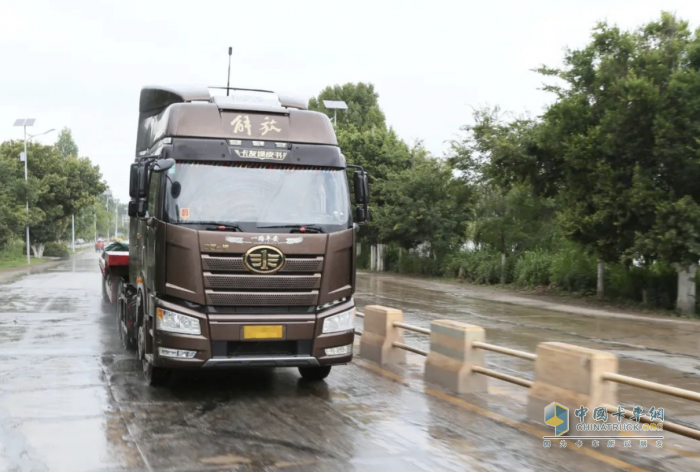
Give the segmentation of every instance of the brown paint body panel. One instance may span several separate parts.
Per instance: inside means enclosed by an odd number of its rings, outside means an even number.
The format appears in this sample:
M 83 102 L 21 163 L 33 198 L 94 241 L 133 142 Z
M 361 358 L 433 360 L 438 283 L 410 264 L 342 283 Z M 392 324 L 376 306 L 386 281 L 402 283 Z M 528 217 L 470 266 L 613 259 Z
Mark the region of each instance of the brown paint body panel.
M 155 358 L 156 365 L 171 368 L 198 368 L 212 358 L 211 342 L 244 342 L 242 331 L 245 325 L 280 325 L 284 328 L 282 341 L 312 341 L 312 355 L 322 365 L 348 363 L 353 356 L 325 356 L 325 348 L 353 344 L 354 332 L 322 334 L 323 318 L 352 308 L 354 304 L 350 299 L 354 289 L 354 229 L 328 234 L 252 233 L 199 231 L 180 225 L 163 224 L 162 230 L 156 230 L 164 242 L 165 251 L 156 251 L 156 265 L 163 275 L 163 294 L 169 298 L 157 301 L 158 306 L 201 318 L 202 336 L 194 336 L 157 332 L 156 346 L 198 351 L 194 359 Z M 276 273 L 260 274 L 251 272 L 242 259 L 251 248 L 264 245 L 276 247 L 284 254 L 285 264 Z M 318 314 L 315 307 L 342 298 L 349 299 Z M 198 310 L 184 308 L 179 300 L 197 303 L 201 306 Z
M 166 240 L 164 255 L 165 261 L 165 294 L 200 304 L 206 304 L 202 274 L 201 257 L 199 250 L 199 236 L 197 231 L 183 226 L 175 225 L 167 225 Z

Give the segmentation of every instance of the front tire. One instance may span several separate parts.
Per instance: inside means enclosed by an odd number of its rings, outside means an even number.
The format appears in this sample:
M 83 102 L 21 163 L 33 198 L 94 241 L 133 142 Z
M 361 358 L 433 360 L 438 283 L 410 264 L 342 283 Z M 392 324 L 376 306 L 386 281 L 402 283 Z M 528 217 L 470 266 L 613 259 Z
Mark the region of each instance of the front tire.
M 147 323 L 149 318 L 144 314 L 141 317 L 141 324 L 139 325 L 138 336 L 138 356 L 142 363 L 144 378 L 149 386 L 154 387 L 165 385 L 169 378 L 169 371 L 166 369 L 154 366 L 152 362 L 153 354 L 147 354 L 147 342 L 148 330 Z
M 299 372 L 303 379 L 311 381 L 320 381 L 325 379 L 329 375 L 331 370 L 331 366 L 322 366 L 318 367 L 299 367 Z

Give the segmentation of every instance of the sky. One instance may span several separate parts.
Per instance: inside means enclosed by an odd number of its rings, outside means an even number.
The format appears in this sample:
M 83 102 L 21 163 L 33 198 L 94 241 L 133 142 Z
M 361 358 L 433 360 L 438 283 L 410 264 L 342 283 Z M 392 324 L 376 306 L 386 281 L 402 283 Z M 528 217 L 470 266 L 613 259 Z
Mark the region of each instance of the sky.
M 673 12 L 696 28 L 700 26 L 700 0 L 636 0 L 428 1 L 288 1 L 267 0 L 209 1 L 70 1 L 0 0 L 0 141 L 22 138 L 22 128 L 12 127 L 16 118 L 37 118 L 30 134 L 69 126 L 83 156 L 98 164 L 113 193 L 124 202 L 128 199 L 129 164 L 134 160 L 139 93 L 143 85 L 197 84 L 222 86 L 226 83 L 228 46 L 233 46 L 231 86 L 269 89 L 309 99 L 328 85 L 362 81 L 374 83 L 389 125 L 410 144 L 420 140 L 436 156 L 446 152 L 449 141 L 459 136 L 459 128 L 470 123 L 473 109 L 492 105 L 514 114 L 538 116 L 553 98 L 540 89 L 544 79 L 531 70 L 541 65 L 560 66 L 565 49 L 585 46 L 596 23 L 603 20 L 629 30 L 659 17 L 662 10 Z M 40 143 L 53 144 L 56 132 L 37 138 Z

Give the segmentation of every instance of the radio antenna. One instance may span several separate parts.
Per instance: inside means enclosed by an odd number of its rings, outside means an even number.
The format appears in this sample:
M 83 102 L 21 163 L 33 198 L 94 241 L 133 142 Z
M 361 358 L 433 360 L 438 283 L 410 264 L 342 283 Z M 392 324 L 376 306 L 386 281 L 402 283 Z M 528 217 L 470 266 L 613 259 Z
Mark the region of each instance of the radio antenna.
M 229 59 L 228 64 L 228 71 L 227 90 L 227 96 L 229 96 L 230 86 L 230 79 L 231 61 L 232 51 L 232 47 L 229 47 L 228 50 Z

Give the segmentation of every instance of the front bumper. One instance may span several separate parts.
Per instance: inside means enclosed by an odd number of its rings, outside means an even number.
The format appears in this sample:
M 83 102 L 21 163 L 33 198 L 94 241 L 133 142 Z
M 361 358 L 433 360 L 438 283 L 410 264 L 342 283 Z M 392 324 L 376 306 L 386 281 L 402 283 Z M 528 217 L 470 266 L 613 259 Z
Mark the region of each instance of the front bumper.
M 352 353 L 338 356 L 325 356 L 325 349 L 354 344 L 354 330 L 326 334 L 322 334 L 323 319 L 353 307 L 352 301 L 334 307 L 319 314 L 286 315 L 208 315 L 166 301 L 158 300 L 156 306 L 199 318 L 201 328 L 201 335 L 190 335 L 173 333 L 156 330 L 154 334 L 154 365 L 170 369 L 195 369 L 200 368 L 213 369 L 243 367 L 314 367 L 349 363 L 352 359 Z M 250 341 L 242 339 L 243 326 L 256 324 L 265 325 L 271 324 L 283 326 L 283 339 L 271 341 L 262 340 Z M 158 352 L 159 347 L 182 350 L 196 351 L 194 358 L 176 358 L 160 356 Z M 299 347 L 291 352 L 280 352 L 278 348 L 280 344 Z M 255 350 L 243 349 L 238 355 L 236 347 L 248 347 L 255 343 Z M 269 343 L 270 352 L 266 352 L 266 347 Z

